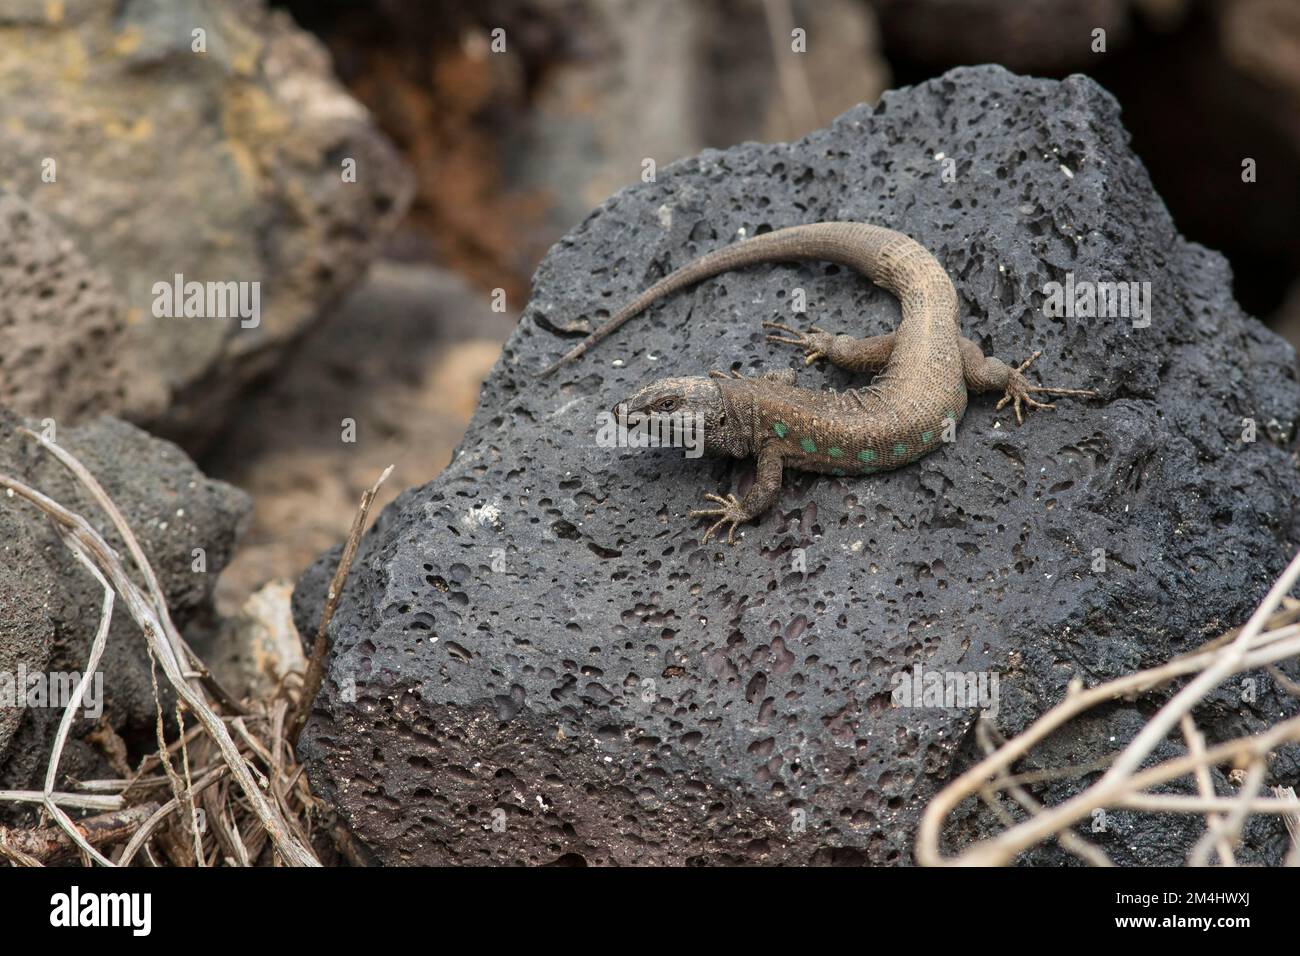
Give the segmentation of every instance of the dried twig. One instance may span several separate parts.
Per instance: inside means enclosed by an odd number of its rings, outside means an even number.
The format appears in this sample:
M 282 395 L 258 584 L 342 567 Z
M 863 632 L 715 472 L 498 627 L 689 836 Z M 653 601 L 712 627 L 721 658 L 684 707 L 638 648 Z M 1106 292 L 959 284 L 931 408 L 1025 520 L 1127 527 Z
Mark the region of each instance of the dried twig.
M 393 471 L 394 465 L 389 465 L 370 488 L 364 492 L 328 591 L 297 706 L 288 726 L 287 738 L 295 747 L 323 680 L 325 658 L 329 648 L 328 628 L 343 592 L 344 586 L 363 533 L 370 508 L 379 489 Z
M 130 837 L 158 808 L 157 803 L 146 803 L 105 814 L 84 818 L 73 824 L 79 839 L 74 842 L 63 827 L 50 827 L 25 830 L 0 828 L 0 844 L 27 857 L 38 864 L 54 862 L 76 851 L 84 843 L 94 847 L 110 845 Z
M 1036 814 L 1043 812 L 1043 806 L 1021 784 L 1011 782 L 1004 769 L 989 788 L 981 791 L 981 797 L 996 810 L 1001 810 L 996 801 L 996 790 L 1003 788 L 1029 813 Z M 1058 840 L 1065 849 L 1092 865 L 1107 867 L 1114 865 L 1103 851 L 1071 830 L 1067 828 L 1056 834 Z M 994 753 L 998 744 L 1005 742 L 988 721 L 980 721 L 976 726 L 978 740 L 986 753 Z M 1004 822 L 1010 825 L 1011 821 L 1009 814 L 1003 816 Z
M 1202 758 L 1205 750 L 1205 741 L 1203 735 L 1198 730 L 1190 713 L 1182 716 L 1181 727 L 1190 755 Z M 1196 781 L 1202 796 L 1212 799 L 1216 797 L 1209 766 L 1201 762 L 1196 769 Z M 1225 866 L 1236 866 L 1230 840 L 1225 836 L 1220 836 L 1215 844 L 1221 864 Z M 1214 827 L 1225 818 L 1221 815 L 1206 814 L 1207 827 Z
M 51 797 L 55 791 L 61 757 L 77 708 L 83 705 L 85 694 L 95 674 L 106 645 L 114 604 L 114 593 L 108 582 L 83 551 L 72 542 L 66 532 L 61 532 L 77 560 L 85 566 L 102 586 L 104 594 L 100 620 L 92 645 L 89 658 L 77 687 L 65 707 L 56 735 L 48 765 L 43 792 L 46 798 L 43 802 L 45 809 L 67 834 L 88 856 L 104 864 L 109 863 L 85 837 L 74 823 Z
M 45 804 L 50 801 L 59 806 L 87 810 L 111 811 L 121 809 L 124 804 L 122 796 L 118 794 L 108 795 L 96 795 L 65 792 L 54 792 L 23 790 L 0 790 L 0 802 L 27 803 Z
M 146 847 L 146 841 L 170 815 L 182 806 L 185 801 L 174 796 L 169 802 L 156 809 L 139 828 L 129 842 L 118 861 L 118 866 L 125 866 L 131 862 L 137 852 Z M 200 793 L 220 779 L 229 771 L 225 765 L 215 768 L 199 778 L 193 785 L 193 792 Z
M 1283 818 L 1286 827 L 1291 840 L 1291 846 L 1284 864 L 1290 867 L 1300 866 L 1300 803 L 1293 787 L 1275 786 L 1271 788 L 1275 797 L 1287 804 L 1290 810 Z

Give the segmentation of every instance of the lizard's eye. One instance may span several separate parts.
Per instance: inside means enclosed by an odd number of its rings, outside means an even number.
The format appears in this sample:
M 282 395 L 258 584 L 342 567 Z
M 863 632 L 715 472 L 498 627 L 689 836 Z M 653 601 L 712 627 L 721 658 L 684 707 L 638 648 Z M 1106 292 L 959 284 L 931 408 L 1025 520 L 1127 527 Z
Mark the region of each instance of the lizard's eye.
M 665 413 L 674 411 L 678 407 L 679 401 L 678 397 L 671 396 L 658 400 L 654 405 L 655 411 Z

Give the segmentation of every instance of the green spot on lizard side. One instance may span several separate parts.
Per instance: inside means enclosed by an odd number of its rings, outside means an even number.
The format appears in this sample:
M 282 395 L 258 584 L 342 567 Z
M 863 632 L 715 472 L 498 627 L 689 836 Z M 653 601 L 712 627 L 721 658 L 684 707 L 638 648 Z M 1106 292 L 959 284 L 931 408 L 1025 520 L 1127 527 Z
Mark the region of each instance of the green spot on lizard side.
M 817 447 L 815 443 L 811 438 L 805 437 L 800 442 L 802 449 L 807 453 L 811 454 L 816 453 Z

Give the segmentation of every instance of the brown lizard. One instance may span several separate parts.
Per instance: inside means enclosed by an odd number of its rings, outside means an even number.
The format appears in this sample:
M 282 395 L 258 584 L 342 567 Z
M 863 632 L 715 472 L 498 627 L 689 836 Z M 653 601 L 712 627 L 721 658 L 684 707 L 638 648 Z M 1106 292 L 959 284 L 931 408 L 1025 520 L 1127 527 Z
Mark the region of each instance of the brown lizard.
M 832 334 L 814 326 L 804 332 L 767 320 L 768 340 L 804 348 L 806 366 L 821 357 L 850 372 L 878 372 L 870 385 L 841 393 L 797 388 L 793 369 L 747 378 L 710 371 L 709 377 L 673 377 L 656 380 L 614 407 L 614 413 L 677 422 L 686 414 L 702 422 L 705 454 L 757 458 L 756 476 L 746 496 L 705 494 L 720 507 L 690 511 L 690 516 L 716 519 L 703 536 L 705 542 L 725 524 L 730 544 L 738 525 L 760 516 L 778 499 L 785 467 L 841 475 L 865 475 L 906 465 L 937 448 L 946 427 L 953 428 L 966 409 L 968 392 L 1004 391 L 997 408 L 1012 403 L 1018 423 L 1023 423 L 1021 406 L 1053 408 L 1030 394 L 1096 396 L 1095 390 L 1033 386 L 1023 375 L 1040 351 L 1015 368 L 984 354 L 977 344 L 959 334 L 957 294 L 944 268 L 924 247 L 904 234 L 875 225 L 847 222 L 823 222 L 775 230 L 711 252 L 657 281 L 542 373 L 543 378 L 578 357 L 659 298 L 723 272 L 755 264 L 792 260 L 824 260 L 851 267 L 898 297 L 903 315 L 895 332 L 863 338 Z

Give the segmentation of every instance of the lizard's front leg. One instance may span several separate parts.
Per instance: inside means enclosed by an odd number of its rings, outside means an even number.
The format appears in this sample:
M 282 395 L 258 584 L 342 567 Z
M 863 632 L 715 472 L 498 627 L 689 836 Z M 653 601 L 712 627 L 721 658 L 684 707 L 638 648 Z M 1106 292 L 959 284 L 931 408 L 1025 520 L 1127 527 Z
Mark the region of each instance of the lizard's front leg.
M 727 544 L 734 544 L 734 534 L 737 526 L 758 517 L 772 506 L 779 495 L 782 481 L 783 461 L 780 451 L 775 444 L 769 443 L 761 448 L 758 455 L 755 479 L 743 500 L 738 500 L 734 493 L 724 496 L 709 493 L 703 496 L 708 500 L 718 503 L 721 507 L 693 510 L 688 515 L 693 518 L 706 517 L 718 519 L 707 529 L 701 541 L 702 545 L 725 524 L 729 524 L 727 535 Z

